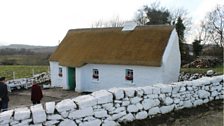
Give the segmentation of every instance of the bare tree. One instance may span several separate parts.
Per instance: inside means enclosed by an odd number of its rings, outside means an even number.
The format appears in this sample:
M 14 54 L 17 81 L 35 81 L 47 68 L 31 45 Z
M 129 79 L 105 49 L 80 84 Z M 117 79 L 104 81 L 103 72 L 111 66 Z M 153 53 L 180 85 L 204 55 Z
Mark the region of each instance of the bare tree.
M 207 43 L 212 43 L 217 45 L 221 47 L 223 47 L 224 45 L 224 14 L 224 5 L 217 5 L 217 7 L 212 11 L 207 14 L 204 20 L 204 22 L 201 27 L 202 27 L 203 30 L 205 30 L 203 41 Z
M 96 22 L 92 25 L 93 28 L 97 28 L 108 27 L 122 27 L 124 25 L 125 21 L 120 20 L 119 16 L 116 16 L 116 17 L 112 19 L 109 21 L 105 21 L 105 22 L 102 20 L 100 20 Z

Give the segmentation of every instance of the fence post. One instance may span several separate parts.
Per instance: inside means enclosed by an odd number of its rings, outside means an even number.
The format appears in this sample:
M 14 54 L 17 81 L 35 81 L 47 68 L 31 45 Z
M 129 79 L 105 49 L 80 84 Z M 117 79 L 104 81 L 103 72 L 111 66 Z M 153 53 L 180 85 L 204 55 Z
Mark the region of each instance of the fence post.
M 32 75 L 34 78 L 34 69 L 32 69 Z
M 15 72 L 13 70 L 13 80 L 15 80 Z

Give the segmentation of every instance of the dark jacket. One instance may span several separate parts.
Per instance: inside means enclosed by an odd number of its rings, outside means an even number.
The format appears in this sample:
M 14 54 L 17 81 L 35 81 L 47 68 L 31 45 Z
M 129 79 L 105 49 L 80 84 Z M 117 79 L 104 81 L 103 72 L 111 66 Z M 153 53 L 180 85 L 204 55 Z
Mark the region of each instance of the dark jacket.
M 43 97 L 42 91 L 40 86 L 37 84 L 33 84 L 31 90 L 31 101 L 40 101 Z
M 2 102 L 8 102 L 9 101 L 8 92 L 7 85 L 5 83 L 1 82 L 0 83 L 0 97 L 2 98 Z

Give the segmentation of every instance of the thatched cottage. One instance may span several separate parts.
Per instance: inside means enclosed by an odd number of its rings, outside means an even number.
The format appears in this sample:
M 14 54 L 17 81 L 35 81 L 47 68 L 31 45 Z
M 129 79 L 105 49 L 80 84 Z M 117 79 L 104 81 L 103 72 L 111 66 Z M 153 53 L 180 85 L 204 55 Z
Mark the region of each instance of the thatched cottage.
M 120 27 L 112 28 L 101 28 L 79 29 L 69 30 L 67 34 L 54 53 L 50 56 L 50 65 L 52 86 L 61 87 L 65 89 L 73 89 L 79 92 L 92 91 L 116 87 L 144 86 L 159 83 L 168 83 L 177 81 L 180 68 L 180 53 L 177 33 L 174 27 L 165 25 L 156 25 L 154 26 L 138 26 L 133 30 L 124 30 Z

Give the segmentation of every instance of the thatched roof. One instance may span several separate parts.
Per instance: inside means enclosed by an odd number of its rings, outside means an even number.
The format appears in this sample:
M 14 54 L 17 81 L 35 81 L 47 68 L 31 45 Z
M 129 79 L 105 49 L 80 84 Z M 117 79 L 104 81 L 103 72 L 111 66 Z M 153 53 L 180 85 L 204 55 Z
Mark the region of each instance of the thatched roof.
M 69 30 L 67 34 L 54 53 L 50 56 L 50 61 L 58 61 L 60 65 L 72 67 L 79 67 L 89 63 L 94 64 L 109 64 L 130 65 L 161 66 L 162 57 L 168 41 L 171 33 L 174 27 L 170 26 L 138 26 L 132 31 L 125 32 L 120 28 L 99 28 L 83 29 L 79 29 Z

